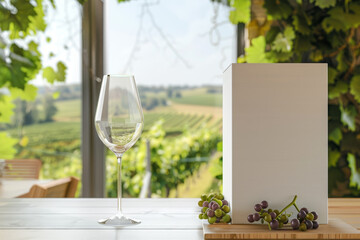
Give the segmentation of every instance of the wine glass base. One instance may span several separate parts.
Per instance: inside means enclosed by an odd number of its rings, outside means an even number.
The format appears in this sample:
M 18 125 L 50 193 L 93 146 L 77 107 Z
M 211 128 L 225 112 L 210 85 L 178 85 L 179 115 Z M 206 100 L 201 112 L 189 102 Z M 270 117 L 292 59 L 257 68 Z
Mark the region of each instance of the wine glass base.
M 116 215 L 106 219 L 101 219 L 97 222 L 100 224 L 102 224 L 112 226 L 121 226 L 119 227 L 126 226 L 131 226 L 136 225 L 141 223 L 141 221 L 139 220 L 131 219 L 126 217 L 122 215 Z

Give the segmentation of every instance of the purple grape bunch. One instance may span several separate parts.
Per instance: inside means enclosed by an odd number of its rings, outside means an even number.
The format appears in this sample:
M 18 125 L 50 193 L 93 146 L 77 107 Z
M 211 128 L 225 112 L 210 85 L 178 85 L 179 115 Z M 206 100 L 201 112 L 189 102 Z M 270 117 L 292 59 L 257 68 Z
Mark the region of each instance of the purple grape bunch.
M 304 231 L 313 229 L 317 229 L 319 226 L 318 222 L 316 220 L 318 219 L 318 215 L 315 211 L 309 212 L 307 208 L 301 208 L 298 213 L 297 216 L 297 218 L 292 219 L 291 224 L 292 228 L 295 230 L 299 229 L 300 231 Z
M 297 195 L 296 195 L 291 203 L 290 203 L 284 208 L 280 211 L 276 209 L 274 210 L 268 208 L 269 204 L 265 200 L 260 203 L 255 204 L 254 207 L 255 213 L 248 215 L 247 219 L 249 223 L 260 221 L 262 223 L 266 223 L 270 230 L 283 228 L 285 226 L 289 223 L 289 217 L 292 215 L 285 212 L 289 207 L 294 206 L 298 212 L 297 214 L 297 218 L 291 220 L 290 225 L 292 229 L 297 230 L 304 231 L 312 229 L 316 229 L 320 226 L 316 220 L 318 219 L 318 215 L 315 211 L 309 212 L 307 208 L 303 208 L 299 209 L 296 204 Z
M 207 219 L 210 224 L 219 223 L 227 223 L 231 222 L 231 218 L 229 214 L 230 210 L 229 202 L 223 198 L 225 197 L 220 193 L 211 193 L 209 194 L 202 194 L 201 196 L 201 200 L 198 202 L 198 206 L 201 207 L 201 213 L 199 214 L 199 218 L 202 219 Z

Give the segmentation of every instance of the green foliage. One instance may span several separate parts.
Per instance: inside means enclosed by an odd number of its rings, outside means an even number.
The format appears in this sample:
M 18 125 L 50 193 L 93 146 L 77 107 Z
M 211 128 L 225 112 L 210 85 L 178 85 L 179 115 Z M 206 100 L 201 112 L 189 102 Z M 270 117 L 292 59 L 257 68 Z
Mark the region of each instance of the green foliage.
M 249 47 L 245 49 L 246 53 L 246 58 L 247 62 L 252 63 L 268 63 L 272 62 L 271 60 L 267 58 L 265 51 L 266 45 L 265 37 L 261 36 L 258 37 L 253 39 L 252 41 L 252 45 Z
M 235 8 L 234 9 L 230 11 L 229 20 L 230 18 L 231 23 L 235 24 L 242 23 L 248 23 L 246 22 L 250 21 L 250 14 L 251 0 L 232 0 L 230 3 L 231 7 Z
M 14 147 L 17 142 L 17 140 L 8 136 L 6 133 L 2 132 L 0 132 L 0 159 L 12 159 L 14 156 L 16 152 L 16 151 L 14 148 Z
M 11 122 L 11 117 L 13 113 L 13 110 L 15 106 L 12 102 L 12 98 L 9 96 L 0 96 L 0 122 L 7 123 Z
M 360 102 L 360 75 L 355 75 L 352 79 L 350 85 L 350 91 L 351 93 L 357 101 L 359 104 Z
M 356 187 L 359 191 L 360 187 L 360 173 L 356 163 L 356 158 L 354 154 L 350 154 L 349 152 L 347 159 L 349 163 L 349 167 L 351 171 L 350 182 L 350 186 L 352 187 Z
M 38 49 L 37 34 L 46 30 L 47 25 L 45 21 L 45 8 L 43 4 L 44 0 L 25 1 L 9 0 L 11 1 L 0 0 L 0 30 L 1 34 L 0 39 L 0 88 L 7 88 L 10 92 L 11 96 L 0 96 L 0 122 L 9 122 L 13 113 L 14 105 L 10 102 L 18 98 L 28 101 L 36 100 L 37 88 L 30 83 L 42 69 L 41 54 Z M 66 67 L 63 62 L 59 62 L 57 66 L 58 70 L 54 74 L 47 78 L 50 83 L 54 83 L 54 81 L 65 81 Z M 15 151 L 12 147 L 14 145 L 7 144 L 9 156 Z M 24 118 L 35 117 L 30 114 L 26 114 Z M 52 6 L 55 8 L 54 0 L 50 0 Z M 43 70 L 48 76 L 49 69 Z M 2 147 L 2 151 L 5 152 L 6 148 Z
M 47 67 L 43 69 L 43 78 L 45 78 L 49 83 L 53 83 L 56 81 L 60 82 L 64 82 L 65 81 L 66 71 L 67 68 L 63 62 L 59 61 L 57 64 L 57 71 L 56 71 L 51 67 Z
M 173 139 L 165 138 L 166 133 L 162 126 L 164 121 L 157 121 L 146 134 L 145 132 L 140 140 L 132 150 L 123 155 L 122 172 L 123 195 L 130 197 L 138 197 L 140 193 L 145 172 L 146 144 L 147 139 L 150 139 L 151 166 L 151 190 L 153 196 L 168 197 L 171 190 L 176 188 L 199 169 L 202 164 L 207 161 L 220 139 L 220 135 L 218 131 L 214 129 L 203 128 L 196 131 L 186 131 L 180 136 Z M 116 196 L 116 171 L 112 171 L 107 177 L 107 181 L 108 196 Z M 111 152 L 109 156 L 112 160 L 108 159 L 107 164 L 107 170 L 116 169 L 116 160 Z
M 271 25 L 270 29 L 262 35 L 251 39 L 251 46 L 245 49 L 245 57 L 238 60 L 251 63 L 282 62 L 313 62 L 328 63 L 329 115 L 329 180 L 329 195 L 334 196 L 357 196 L 360 183 L 359 167 L 360 151 L 360 64 L 359 60 L 360 50 L 359 28 L 360 24 L 360 1 L 311 0 L 307 1 L 265 0 L 263 7 L 267 10 L 268 17 L 267 22 Z M 351 177 L 346 173 L 351 171 Z
M 334 7 L 336 4 L 336 0 L 313 0 L 309 1 L 312 3 L 315 2 L 315 6 L 317 6 L 321 8 L 323 8 Z

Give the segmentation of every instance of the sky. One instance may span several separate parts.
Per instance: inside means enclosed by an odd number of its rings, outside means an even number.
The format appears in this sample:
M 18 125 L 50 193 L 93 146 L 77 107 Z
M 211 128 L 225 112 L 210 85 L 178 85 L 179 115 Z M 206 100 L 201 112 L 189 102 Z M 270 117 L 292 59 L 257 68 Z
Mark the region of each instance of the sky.
M 186 85 L 195 86 L 207 84 L 222 84 L 222 73 L 230 63 L 235 61 L 235 27 L 228 22 L 229 8 L 212 2 L 208 0 L 134 0 L 120 4 L 115 0 L 104 0 L 105 32 L 105 74 L 133 74 L 138 84 L 162 86 L 175 85 Z M 58 60 L 64 61 L 68 68 L 66 84 L 81 83 L 81 8 L 75 0 L 56 0 L 56 9 L 49 8 L 47 16 L 48 28 L 40 37 L 44 66 L 55 66 Z M 33 83 L 39 86 L 47 83 L 39 75 Z M 53 40 L 49 43 L 45 41 L 48 35 Z M 49 58 L 50 51 L 55 53 L 55 57 Z M 216 29 L 213 22 L 217 23 Z

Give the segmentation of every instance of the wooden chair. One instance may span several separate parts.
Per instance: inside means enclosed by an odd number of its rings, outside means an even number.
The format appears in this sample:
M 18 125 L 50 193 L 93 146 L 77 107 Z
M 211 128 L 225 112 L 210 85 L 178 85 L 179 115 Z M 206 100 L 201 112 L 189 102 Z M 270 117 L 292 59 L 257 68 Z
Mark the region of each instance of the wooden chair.
M 33 185 L 28 194 L 27 194 L 21 197 L 34 198 L 71 198 L 75 197 L 76 192 L 79 179 L 74 177 L 69 177 L 67 178 L 59 179 L 45 184 L 39 185 L 37 184 Z
M 3 176 L 3 178 L 10 179 L 37 179 L 39 178 L 39 174 L 42 164 L 40 160 L 36 159 L 15 159 L 11 160 L 5 160 L 5 168 Z

